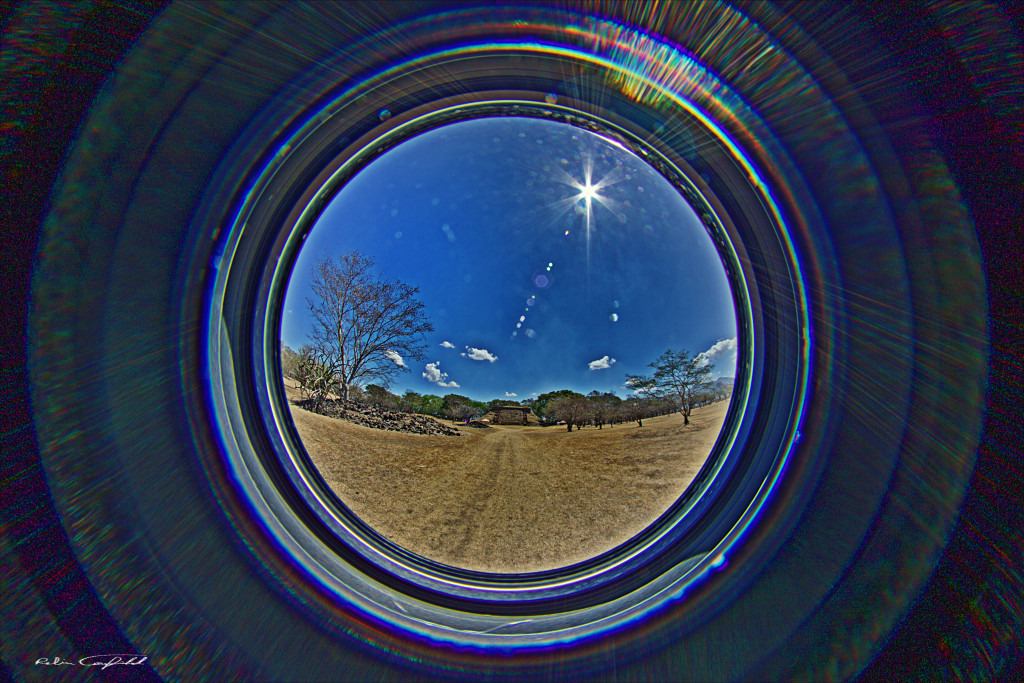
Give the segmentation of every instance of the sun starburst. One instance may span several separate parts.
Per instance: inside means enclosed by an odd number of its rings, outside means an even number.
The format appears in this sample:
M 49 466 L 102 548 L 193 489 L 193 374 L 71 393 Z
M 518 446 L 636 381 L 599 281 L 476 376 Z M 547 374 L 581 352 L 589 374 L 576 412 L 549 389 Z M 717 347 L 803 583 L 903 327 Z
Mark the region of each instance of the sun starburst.
M 583 216 L 584 228 L 584 237 L 586 242 L 589 262 L 589 253 L 591 237 L 594 226 L 594 204 L 598 203 L 613 211 L 615 202 L 601 191 L 618 181 L 618 167 L 614 168 L 600 179 L 595 181 L 593 177 L 593 159 L 589 156 L 585 156 L 582 171 L 582 180 L 575 178 L 567 173 L 562 173 L 565 177 L 562 182 L 576 190 L 576 194 L 569 197 L 567 201 L 577 213 Z
M 591 201 L 599 196 L 598 191 L 598 187 L 588 183 L 579 188 L 579 197 L 587 202 Z

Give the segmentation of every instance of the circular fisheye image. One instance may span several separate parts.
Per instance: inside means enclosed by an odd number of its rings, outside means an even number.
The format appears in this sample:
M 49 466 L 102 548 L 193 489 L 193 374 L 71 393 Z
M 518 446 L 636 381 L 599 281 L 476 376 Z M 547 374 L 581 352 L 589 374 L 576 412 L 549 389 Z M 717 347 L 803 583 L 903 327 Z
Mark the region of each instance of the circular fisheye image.
M 613 549 L 649 527 L 685 492 L 711 454 L 729 408 L 737 360 L 736 309 L 723 261 L 701 219 L 667 178 L 614 139 L 561 122 L 518 116 L 498 116 L 455 122 L 406 139 L 364 166 L 337 191 L 305 236 L 287 285 L 281 319 L 281 368 L 292 418 L 305 450 L 328 486 L 349 510 L 386 539 L 424 558 L 462 569 L 498 573 L 536 572 L 574 565 Z

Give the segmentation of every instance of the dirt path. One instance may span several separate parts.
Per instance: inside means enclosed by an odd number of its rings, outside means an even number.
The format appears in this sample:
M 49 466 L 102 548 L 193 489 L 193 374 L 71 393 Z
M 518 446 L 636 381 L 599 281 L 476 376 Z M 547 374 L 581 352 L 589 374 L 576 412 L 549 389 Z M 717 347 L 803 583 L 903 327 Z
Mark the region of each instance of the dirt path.
M 645 420 L 642 428 L 629 424 L 567 433 L 564 429 L 502 426 L 466 430 L 463 438 L 382 432 L 292 408 L 292 414 L 305 446 L 327 482 L 352 511 L 387 538 L 425 557 L 463 568 L 497 572 L 539 571 L 588 559 L 625 541 L 650 524 L 683 492 L 705 460 L 724 419 L 726 404 L 722 403 L 694 412 L 688 427 L 678 415 Z
M 450 562 L 459 566 L 467 566 L 477 560 L 487 564 L 493 560 L 493 535 L 508 536 L 506 520 L 510 519 L 505 503 L 514 500 L 518 483 L 515 473 L 518 458 L 514 448 L 515 435 L 506 431 L 490 430 L 482 435 L 475 447 L 477 457 L 462 457 L 444 480 L 449 505 L 434 507 L 426 521 L 428 527 L 436 525 L 441 531 L 431 550 L 434 555 L 446 554 Z M 435 490 L 430 497 L 438 499 L 445 495 L 445 491 Z M 522 519 L 521 513 L 510 515 L 514 519 Z

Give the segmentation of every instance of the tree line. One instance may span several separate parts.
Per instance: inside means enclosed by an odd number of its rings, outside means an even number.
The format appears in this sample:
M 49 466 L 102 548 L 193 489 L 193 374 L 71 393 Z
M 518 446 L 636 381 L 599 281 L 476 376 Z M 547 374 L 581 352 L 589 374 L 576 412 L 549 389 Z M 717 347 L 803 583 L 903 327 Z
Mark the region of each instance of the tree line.
M 669 350 L 649 365 L 653 371 L 650 375 L 627 375 L 626 384 L 635 394 L 624 399 L 613 392 L 592 391 L 585 394 L 566 389 L 546 393 L 520 401 L 498 398 L 484 402 L 453 393 L 443 395 L 423 394 L 409 390 L 399 396 L 380 384 L 353 385 L 348 388 L 348 400 L 391 410 L 420 414 L 462 422 L 482 417 L 499 406 L 528 406 L 542 425 L 564 425 L 568 431 L 589 426 L 599 428 L 635 421 L 642 428 L 644 419 L 678 412 L 684 415 L 684 424 L 688 424 L 692 409 L 727 398 L 731 387 L 708 380 L 713 367 L 684 351 Z M 297 381 L 304 397 L 312 402 L 314 411 L 333 396 L 340 396 L 339 380 L 324 366 L 320 365 L 312 346 L 305 346 L 296 351 L 286 346 L 281 351 L 282 374 Z
M 649 365 L 651 374 L 626 376 L 625 384 L 634 394 L 624 399 L 610 392 L 582 394 L 568 390 L 553 391 L 518 403 L 502 398 L 483 403 L 455 393 L 440 396 L 409 391 L 399 397 L 386 389 L 396 375 L 409 369 L 406 360 L 423 360 L 426 333 L 433 331 L 417 288 L 396 280 L 388 280 L 374 270 L 374 260 L 357 250 L 337 257 L 320 259 L 312 270 L 311 296 L 306 299 L 314 326 L 307 343 L 297 350 L 281 348 L 282 373 L 296 380 L 302 393 L 314 411 L 321 411 L 325 402 L 337 396 L 344 411 L 349 401 L 463 421 L 481 416 L 499 405 L 528 405 L 542 424 L 565 424 L 569 432 L 590 424 L 596 427 L 634 421 L 678 411 L 688 425 L 691 409 L 724 398 L 722 388 L 709 381 L 714 366 L 701 356 L 692 356 L 688 351 L 669 349 Z

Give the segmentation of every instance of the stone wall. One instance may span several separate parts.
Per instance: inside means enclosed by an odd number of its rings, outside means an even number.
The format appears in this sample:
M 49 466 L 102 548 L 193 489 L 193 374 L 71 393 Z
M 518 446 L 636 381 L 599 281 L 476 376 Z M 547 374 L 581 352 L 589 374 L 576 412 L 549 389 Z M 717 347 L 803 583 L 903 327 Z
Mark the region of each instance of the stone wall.
M 431 435 L 463 436 L 459 430 L 444 424 L 428 416 L 387 410 L 349 401 L 346 412 L 342 413 L 342 400 L 327 400 L 322 406 L 320 410 L 314 411 L 329 417 L 342 419 L 371 428 L 389 431 Z M 294 404 L 307 410 L 313 410 L 312 401 L 301 401 Z
M 524 425 L 528 424 L 528 414 L 529 408 L 501 407 L 493 408 L 494 424 L 507 425 Z

